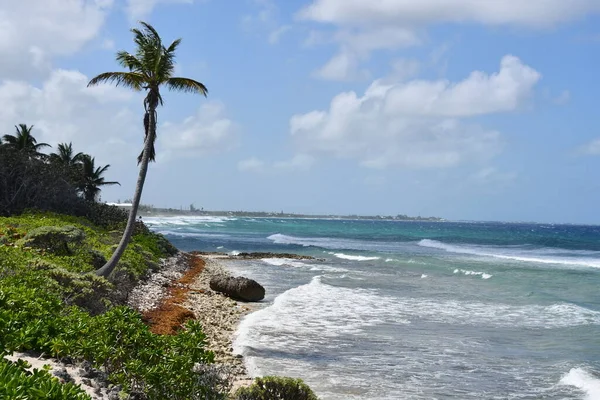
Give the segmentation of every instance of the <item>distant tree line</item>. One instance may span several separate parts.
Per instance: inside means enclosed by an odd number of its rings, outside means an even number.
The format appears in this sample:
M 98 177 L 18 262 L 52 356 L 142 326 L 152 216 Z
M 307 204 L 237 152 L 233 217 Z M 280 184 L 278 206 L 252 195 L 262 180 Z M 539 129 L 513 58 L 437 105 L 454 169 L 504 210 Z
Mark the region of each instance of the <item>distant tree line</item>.
M 88 154 L 74 151 L 71 143 L 61 143 L 57 145 L 55 153 L 44 154 L 40 150 L 52 147 L 46 143 L 39 143 L 32 134 L 33 126 L 18 124 L 14 134 L 7 134 L 0 138 L 0 215 L 18 214 L 27 209 L 37 209 L 83 215 L 89 211 L 90 204 L 97 200 L 103 186 L 119 184 L 118 182 L 105 180 L 104 175 L 110 165 L 96 166 L 94 157 Z

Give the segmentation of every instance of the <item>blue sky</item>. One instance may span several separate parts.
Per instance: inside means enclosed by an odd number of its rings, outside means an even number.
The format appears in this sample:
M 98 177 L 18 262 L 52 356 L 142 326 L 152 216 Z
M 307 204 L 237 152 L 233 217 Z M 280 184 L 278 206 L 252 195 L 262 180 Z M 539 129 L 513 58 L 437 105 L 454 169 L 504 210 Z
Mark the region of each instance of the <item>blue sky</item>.
M 183 38 L 178 55 L 178 73 L 204 82 L 209 89 L 208 99 L 184 94 L 165 93 L 165 106 L 159 110 L 158 161 L 150 167 L 142 202 L 162 207 L 199 206 L 214 210 L 248 210 L 323 213 L 436 215 L 450 219 L 599 223 L 600 122 L 598 109 L 600 46 L 600 2 L 593 0 L 474 1 L 470 0 L 375 1 L 351 0 L 23 0 L 19 2 L 0 0 L 0 47 L 6 60 L 0 68 L 0 130 L 11 134 L 16 123 L 34 124 L 37 139 L 53 144 L 72 141 L 75 148 L 95 155 L 98 163 L 111 165 L 106 177 L 123 185 L 103 189 L 102 201 L 131 198 L 137 174 L 135 157 L 142 147 L 142 95 L 111 87 L 85 88 L 87 81 L 98 73 L 119 69 L 113 57 L 117 50 L 133 50 L 130 29 L 140 18 L 154 25 L 166 41 Z

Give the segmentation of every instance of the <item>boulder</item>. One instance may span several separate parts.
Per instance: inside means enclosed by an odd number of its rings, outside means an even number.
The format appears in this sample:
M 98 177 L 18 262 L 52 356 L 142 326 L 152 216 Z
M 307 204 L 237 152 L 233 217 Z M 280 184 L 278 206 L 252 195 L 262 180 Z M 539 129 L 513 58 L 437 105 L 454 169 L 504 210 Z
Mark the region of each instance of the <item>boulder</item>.
M 210 280 L 210 288 L 215 291 L 222 293 L 233 299 L 249 302 L 254 302 L 262 300 L 265 295 L 265 289 L 260 284 L 253 280 L 243 277 L 233 277 L 221 275 L 217 275 Z

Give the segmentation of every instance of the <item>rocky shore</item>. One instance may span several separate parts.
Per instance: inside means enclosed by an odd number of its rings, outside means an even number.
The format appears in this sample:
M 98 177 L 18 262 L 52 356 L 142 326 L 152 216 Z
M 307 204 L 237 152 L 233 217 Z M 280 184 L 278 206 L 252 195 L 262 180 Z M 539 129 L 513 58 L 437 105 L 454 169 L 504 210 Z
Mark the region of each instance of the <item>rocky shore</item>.
M 204 256 L 217 257 L 222 259 L 237 260 L 266 259 L 264 258 L 280 258 L 302 260 L 311 260 L 324 261 L 324 259 L 318 259 L 311 256 L 294 254 L 292 253 L 283 253 L 261 252 L 250 252 L 252 253 L 244 252 L 236 254 L 217 252 L 194 252 L 194 254 Z
M 242 357 L 233 354 L 232 343 L 233 335 L 241 318 L 252 310 L 253 304 L 238 302 L 210 289 L 209 283 L 212 277 L 219 275 L 231 275 L 218 260 L 226 257 L 215 255 L 204 255 L 181 252 L 175 256 L 162 261 L 159 270 L 151 275 L 148 279 L 138 284 L 129 294 L 127 304 L 141 312 L 145 320 L 151 324 L 151 330 L 157 327 L 152 325 L 157 318 L 162 322 L 169 320 L 168 315 L 162 319 L 160 314 L 179 313 L 177 321 L 182 314 L 190 318 L 194 318 L 201 323 L 206 337 L 207 347 L 214 352 L 216 365 L 222 373 L 227 375 L 232 383 L 232 392 L 239 387 L 251 384 L 251 378 L 247 375 Z M 30 363 L 32 368 L 42 369 L 44 365 L 49 366 L 51 373 L 63 381 L 78 384 L 95 400 L 118 400 L 120 387 L 108 384 L 105 374 L 94 369 L 86 362 L 74 364 L 44 357 L 40 354 L 28 353 L 14 353 L 9 359 L 13 360 L 22 359 Z
M 177 301 L 178 305 L 192 312 L 195 319 L 201 323 L 205 334 L 208 348 L 214 352 L 216 363 L 225 365 L 236 382 L 243 381 L 248 379 L 242 358 L 233 354 L 232 343 L 233 335 L 242 316 L 252 310 L 252 304 L 238 302 L 210 289 L 209 281 L 215 276 L 231 274 L 218 261 L 222 256 L 193 253 L 181 253 L 165 261 L 161 269 L 145 282 L 134 289 L 129 298 L 128 305 L 147 315 L 170 299 L 169 289 L 181 289 L 186 293 Z M 202 269 L 188 279 L 185 283 L 181 283 L 181 279 L 190 268 L 192 258 L 200 259 L 203 265 Z

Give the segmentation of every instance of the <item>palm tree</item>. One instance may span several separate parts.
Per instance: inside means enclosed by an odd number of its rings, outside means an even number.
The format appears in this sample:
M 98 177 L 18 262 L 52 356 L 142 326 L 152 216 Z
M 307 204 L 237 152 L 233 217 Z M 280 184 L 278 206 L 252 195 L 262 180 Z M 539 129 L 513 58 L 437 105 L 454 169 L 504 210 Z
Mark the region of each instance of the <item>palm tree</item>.
M 16 135 L 3 135 L 4 145 L 5 145 L 18 151 L 23 151 L 29 153 L 33 156 L 39 156 L 43 154 L 38 151 L 42 148 L 47 147 L 52 147 L 48 144 L 44 143 L 37 143 L 37 141 L 31 134 L 34 125 L 28 127 L 26 124 L 20 124 L 14 128 L 16 128 Z
M 131 29 L 136 47 L 135 55 L 124 51 L 119 51 L 116 56 L 117 62 L 129 71 L 123 72 L 108 72 L 98 75 L 89 82 L 88 86 L 92 86 L 102 83 L 113 83 L 117 86 L 121 85 L 137 91 L 145 90 L 147 94 L 143 103 L 145 112 L 143 121 L 145 137 L 143 150 L 137 160 L 140 168 L 131 210 L 126 227 L 119 245 L 108 262 L 96 272 L 100 275 L 106 277 L 114 270 L 130 239 L 135 225 L 136 217 L 147 172 L 150 161 L 155 161 L 155 148 L 157 117 L 157 107 L 164 103 L 159 89 L 165 86 L 170 90 L 201 94 L 206 96 L 208 91 L 204 84 L 188 78 L 174 77 L 174 68 L 175 52 L 182 39 L 174 40 L 168 47 L 164 46 L 158 33 L 152 26 L 144 22 L 140 22 L 142 29 Z
M 103 167 L 95 167 L 95 159 L 89 155 L 83 154 L 81 157 L 81 180 L 77 187 L 82 193 L 85 199 L 89 201 L 95 201 L 100 193 L 102 186 L 120 184 L 119 182 L 107 181 L 102 176 L 111 165 L 107 165 Z
M 53 153 L 49 155 L 49 160 L 69 167 L 73 167 L 77 165 L 81 164 L 84 154 L 80 152 L 74 155 L 74 151 L 72 147 L 72 143 L 67 144 L 65 143 L 60 143 L 57 147 L 57 152 Z

